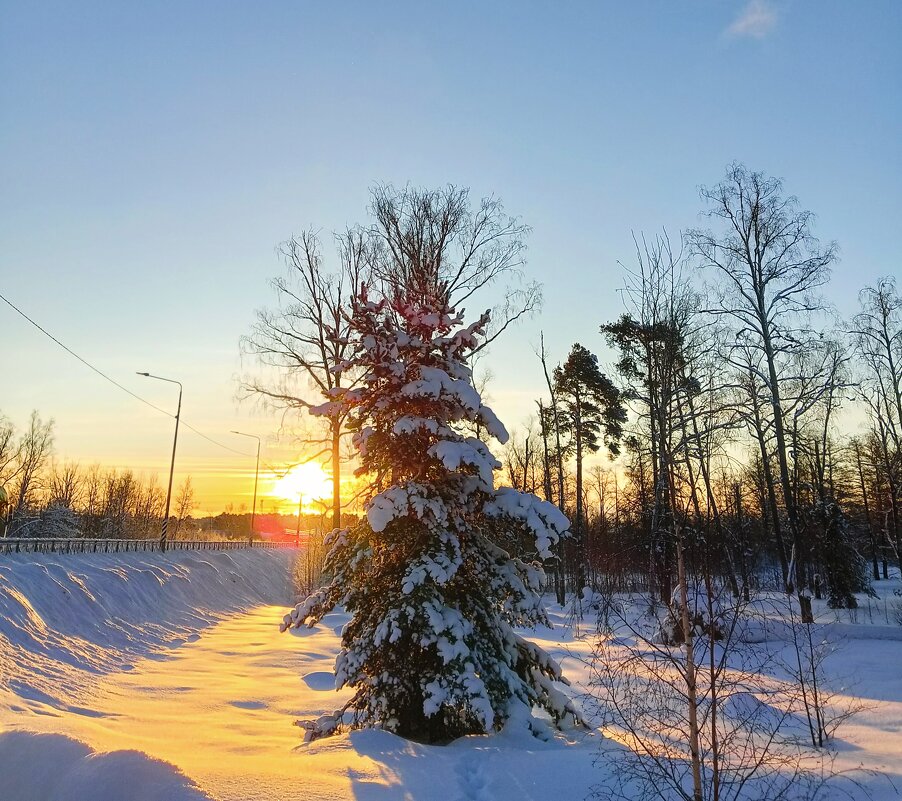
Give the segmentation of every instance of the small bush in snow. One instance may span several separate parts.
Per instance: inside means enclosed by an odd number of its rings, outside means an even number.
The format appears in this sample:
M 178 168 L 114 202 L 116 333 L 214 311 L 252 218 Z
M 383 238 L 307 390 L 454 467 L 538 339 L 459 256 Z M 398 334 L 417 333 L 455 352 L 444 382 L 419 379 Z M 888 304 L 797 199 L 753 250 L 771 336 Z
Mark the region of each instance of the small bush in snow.
M 687 592 L 688 604 L 688 619 L 694 637 L 708 637 L 718 641 L 724 639 L 724 630 L 731 627 L 733 610 L 722 603 L 723 591 L 719 587 L 709 598 L 706 590 L 703 586 L 696 589 L 691 589 Z M 679 586 L 673 592 L 668 611 L 660 626 L 657 639 L 662 645 L 681 645 L 687 640 L 682 621 L 682 595 Z

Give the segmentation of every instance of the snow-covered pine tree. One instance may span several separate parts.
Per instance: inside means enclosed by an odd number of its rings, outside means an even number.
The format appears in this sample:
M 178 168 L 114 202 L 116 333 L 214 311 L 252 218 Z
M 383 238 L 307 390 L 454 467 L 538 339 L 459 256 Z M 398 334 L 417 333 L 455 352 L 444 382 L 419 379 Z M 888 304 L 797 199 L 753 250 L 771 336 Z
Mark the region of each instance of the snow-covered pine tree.
M 80 522 L 79 517 L 75 511 L 65 503 L 53 500 L 44 510 L 41 514 L 41 523 L 34 528 L 40 530 L 39 536 L 54 538 L 71 538 L 80 536 Z
M 515 632 L 515 627 L 547 622 L 539 593 L 545 577 L 537 559 L 545 558 L 570 522 L 554 505 L 510 488 L 494 488 L 493 471 L 501 467 L 484 442 L 461 433 L 461 424 L 479 422 L 495 439 L 505 443 L 508 433 L 474 388 L 466 357 L 476 347 L 488 321 L 488 313 L 466 328 L 460 316 L 437 293 L 407 292 L 397 286 L 391 296 L 372 301 L 363 289 L 354 302 L 350 327 L 355 353 L 342 367 L 365 375 L 357 389 L 339 389 L 317 413 L 333 414 L 338 403 L 349 415 L 363 473 L 370 475 L 377 493 L 368 501 L 366 518 L 353 529 L 334 531 L 325 569 L 332 580 L 286 616 L 282 628 L 311 626 L 339 604 L 353 615 L 343 633 L 341 651 L 336 661 L 336 685 L 357 689 L 346 707 L 315 722 L 300 722 L 310 739 L 332 732 L 345 720 L 353 727 L 380 727 L 419 741 L 444 742 L 463 735 L 497 730 L 510 719 L 528 720 L 532 706 L 546 709 L 555 723 L 576 721 L 575 709 L 553 682 L 563 680 L 559 666 L 544 651 Z M 498 544 L 528 537 L 533 553 L 514 558 Z

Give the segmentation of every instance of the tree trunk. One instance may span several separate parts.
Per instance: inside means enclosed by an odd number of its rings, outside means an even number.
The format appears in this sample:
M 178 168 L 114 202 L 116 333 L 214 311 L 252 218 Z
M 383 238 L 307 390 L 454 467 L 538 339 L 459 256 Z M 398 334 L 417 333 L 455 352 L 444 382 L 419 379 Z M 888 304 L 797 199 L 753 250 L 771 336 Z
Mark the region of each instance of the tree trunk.
M 332 505 L 332 525 L 334 529 L 341 528 L 341 494 L 340 475 L 341 471 L 340 454 L 340 448 L 341 426 L 339 421 L 335 420 L 331 426 L 331 435 L 332 487 L 333 492 Z
M 804 588 L 806 581 L 804 568 L 805 562 L 803 555 L 790 474 L 787 457 L 785 433 L 780 391 L 773 348 L 771 341 L 769 322 L 763 311 L 759 316 L 762 327 L 762 337 L 769 378 L 771 401 L 774 418 L 774 431 L 776 439 L 781 488 L 790 528 L 790 532 L 795 548 L 795 574 L 792 578 L 800 592 Z M 763 309 L 763 297 L 759 300 Z
M 545 498 L 548 502 L 554 503 L 552 484 L 550 458 L 548 444 L 548 434 L 545 413 L 545 408 L 540 399 L 538 402 L 540 427 L 543 445 L 543 482 Z M 562 560 L 563 556 L 563 544 L 559 542 L 556 549 L 558 557 L 551 570 L 553 578 L 556 598 L 557 602 L 562 605 L 566 602 L 563 578 Z
M 585 529 L 583 515 L 582 480 L 582 433 L 581 406 L 579 397 L 577 396 L 575 406 L 575 416 L 574 425 L 575 429 L 576 471 L 576 539 L 575 592 L 580 593 L 584 585 L 586 572 L 585 559 L 586 554 L 585 541 Z
M 783 540 L 778 507 L 772 473 L 770 468 L 763 425 L 754 386 L 754 379 L 749 371 L 749 379 L 752 383 L 750 387 L 750 393 L 753 410 L 753 417 L 756 439 L 758 443 L 763 475 L 768 498 L 768 505 L 771 511 L 771 522 L 781 568 L 784 586 L 788 593 L 792 593 L 792 586 L 784 540 Z
M 699 741 L 698 702 L 696 680 L 696 667 L 694 661 L 694 633 L 691 626 L 688 608 L 688 592 L 682 541 L 679 537 L 677 543 L 677 557 L 678 577 L 681 601 L 681 623 L 684 635 L 686 653 L 685 662 L 685 676 L 689 723 L 689 743 L 693 784 L 693 801 L 703 801 L 701 770 L 701 761 Z

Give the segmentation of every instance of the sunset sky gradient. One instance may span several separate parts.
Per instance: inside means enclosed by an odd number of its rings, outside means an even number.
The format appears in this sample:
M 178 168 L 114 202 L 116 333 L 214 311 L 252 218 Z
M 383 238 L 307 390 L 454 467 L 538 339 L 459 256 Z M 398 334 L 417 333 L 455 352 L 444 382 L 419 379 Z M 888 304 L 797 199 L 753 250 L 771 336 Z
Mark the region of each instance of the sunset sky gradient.
M 280 419 L 236 397 L 237 378 L 255 367 L 239 358 L 238 339 L 249 330 L 255 309 L 273 301 L 267 281 L 280 271 L 275 245 L 308 226 L 327 232 L 365 220 L 369 187 L 378 182 L 470 186 L 475 197 L 494 193 L 532 229 L 526 274 L 545 283 L 544 311 L 500 341 L 484 364 L 494 373 L 487 395 L 510 428 L 530 414 L 543 382 L 534 353 L 542 328 L 551 357 L 561 360 L 575 340 L 609 360 L 597 326 L 620 313 L 620 262 L 632 260 L 632 231 L 678 231 L 700 224 L 698 186 L 717 182 L 732 159 L 785 179 L 787 189 L 817 214 L 816 233 L 841 247 L 829 298 L 843 315 L 852 312 L 861 285 L 902 270 L 898 245 L 902 165 L 902 3 L 701 0 L 693 3 L 314 3 L 308 2 L 0 3 L 0 292 L 85 358 L 148 401 L 175 410 L 176 388 L 135 376 L 139 369 L 184 382 L 184 419 L 241 455 L 182 431 L 176 481 L 191 473 L 204 512 L 251 501 L 254 448 L 232 428 L 262 435 L 267 467 L 305 459 L 303 442 L 279 431 Z M 172 421 L 110 386 L 0 303 L 3 350 L 0 410 L 21 427 L 32 409 L 56 420 L 57 457 L 163 474 L 168 468 Z M 276 478 L 266 471 L 264 495 Z

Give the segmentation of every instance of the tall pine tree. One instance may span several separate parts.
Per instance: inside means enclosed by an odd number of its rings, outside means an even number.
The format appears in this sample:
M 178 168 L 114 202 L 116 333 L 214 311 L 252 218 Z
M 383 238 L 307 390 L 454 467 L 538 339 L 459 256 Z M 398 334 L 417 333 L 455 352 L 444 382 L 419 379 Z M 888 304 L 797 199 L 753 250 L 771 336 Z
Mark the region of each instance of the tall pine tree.
M 545 708 L 556 723 L 577 717 L 568 700 L 552 683 L 562 680 L 559 666 L 542 650 L 518 634 L 514 628 L 546 621 L 539 594 L 544 578 L 539 562 L 570 524 L 557 507 L 534 496 L 494 486 L 493 471 L 501 467 L 484 442 L 462 432 L 462 425 L 477 423 L 500 443 L 507 441 L 507 432 L 473 387 L 467 356 L 480 344 L 489 315 L 466 327 L 441 291 L 396 281 L 381 299 L 371 300 L 364 290 L 354 302 L 350 328 L 355 353 L 341 368 L 363 373 L 359 388 L 337 390 L 319 413 L 333 415 L 337 406 L 347 411 L 361 463 L 360 472 L 370 476 L 379 492 L 368 501 L 366 518 L 353 529 L 334 532 L 325 570 L 332 580 L 286 616 L 283 628 L 312 625 L 339 604 L 352 614 L 336 662 L 336 685 L 353 687 L 356 692 L 344 708 L 315 722 L 302 723 L 311 738 L 334 731 L 343 720 L 355 727 L 380 727 L 414 739 L 437 742 L 500 728 L 510 718 L 525 719 L 532 706 Z M 498 544 L 527 538 L 533 543 L 532 553 L 512 556 Z
M 597 357 L 577 342 L 573 346 L 565 363 L 554 371 L 555 394 L 561 408 L 561 427 L 569 436 L 574 455 L 576 471 L 576 569 L 577 593 L 584 582 L 586 525 L 583 504 L 583 461 L 586 453 L 597 453 L 603 440 L 612 455 L 617 455 L 626 415 L 626 411 L 617 388 L 599 368 Z

